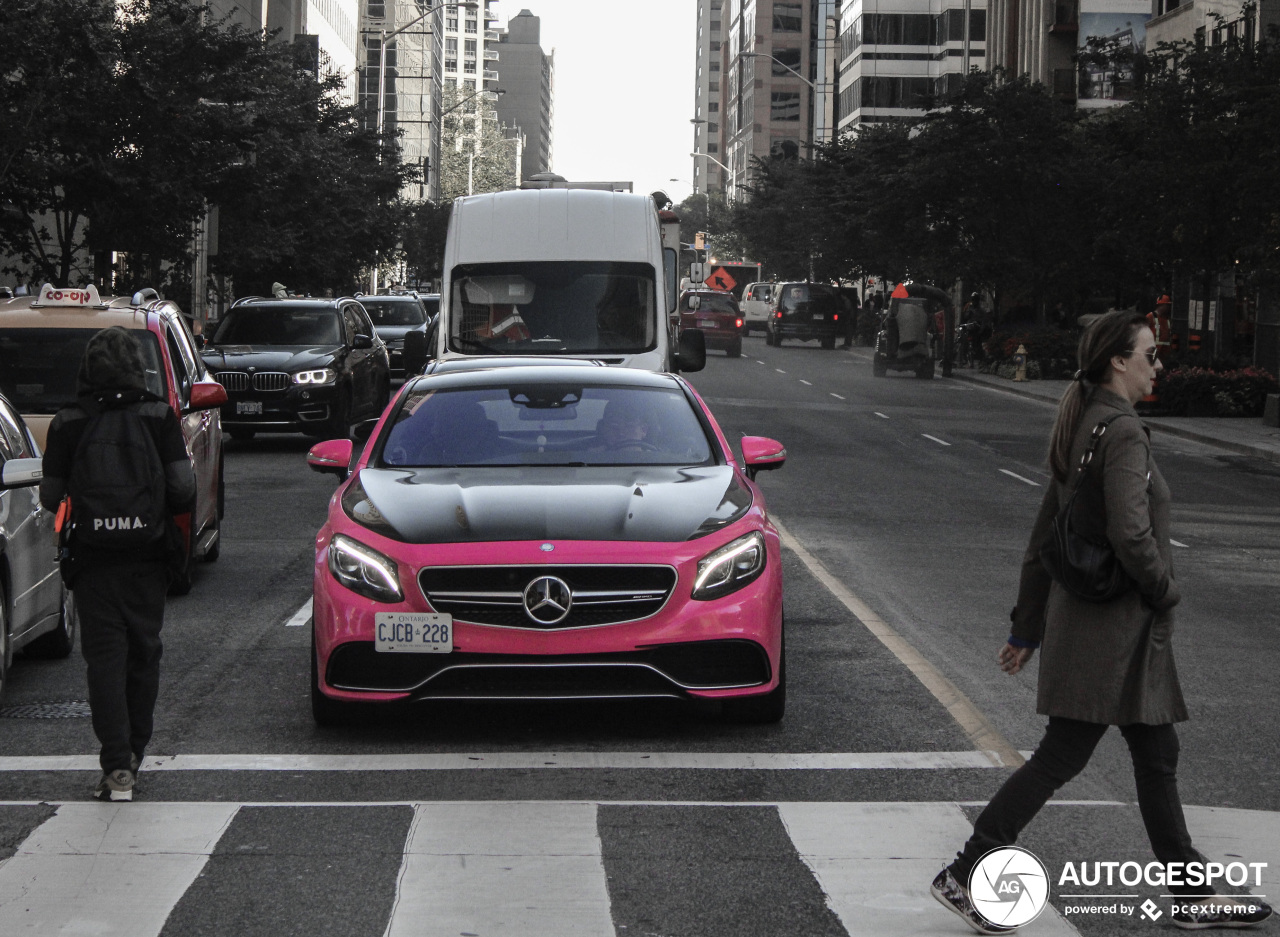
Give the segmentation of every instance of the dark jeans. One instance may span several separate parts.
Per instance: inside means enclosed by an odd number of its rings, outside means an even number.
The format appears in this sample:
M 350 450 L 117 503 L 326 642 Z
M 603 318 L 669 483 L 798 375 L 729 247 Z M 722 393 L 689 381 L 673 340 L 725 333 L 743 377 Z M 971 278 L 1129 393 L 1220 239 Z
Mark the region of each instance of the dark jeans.
M 162 647 L 160 638 L 167 587 L 167 571 L 161 561 L 119 565 L 91 564 L 77 572 L 73 589 L 80 622 L 82 652 L 87 664 L 87 677 L 93 729 L 101 745 L 100 763 L 104 773 L 130 767 L 131 755 L 141 759 L 153 731 L 153 714 L 158 692 Z
M 1014 844 L 1019 834 L 1057 790 L 1083 770 L 1108 726 L 1052 716 L 1044 737 L 1032 757 L 1005 782 L 975 822 L 974 832 L 950 868 L 957 881 L 966 885 L 972 869 L 984 854 L 995 848 Z M 1163 863 L 1201 861 L 1191 842 L 1177 789 L 1176 772 L 1180 745 L 1173 725 L 1133 724 L 1119 727 L 1131 753 L 1141 814 L 1156 858 Z M 1171 894 L 1205 894 L 1204 887 L 1169 886 Z

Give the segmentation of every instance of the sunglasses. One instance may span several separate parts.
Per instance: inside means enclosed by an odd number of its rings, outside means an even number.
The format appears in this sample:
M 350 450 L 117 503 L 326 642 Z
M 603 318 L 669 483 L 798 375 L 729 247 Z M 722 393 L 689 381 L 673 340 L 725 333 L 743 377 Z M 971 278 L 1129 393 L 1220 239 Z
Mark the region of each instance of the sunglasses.
M 1147 359 L 1150 365 L 1154 366 L 1158 357 L 1158 351 L 1156 347 L 1154 347 L 1145 352 L 1139 352 L 1135 349 L 1127 352 L 1127 355 L 1139 354 Z

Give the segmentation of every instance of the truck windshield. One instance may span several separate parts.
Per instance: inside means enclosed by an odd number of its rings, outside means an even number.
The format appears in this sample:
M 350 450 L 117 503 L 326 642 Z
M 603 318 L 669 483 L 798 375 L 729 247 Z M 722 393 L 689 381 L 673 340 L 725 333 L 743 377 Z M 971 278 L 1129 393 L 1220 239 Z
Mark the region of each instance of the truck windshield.
M 655 271 L 651 265 L 640 263 L 557 261 L 461 265 L 453 269 L 449 303 L 449 349 L 466 354 L 633 354 L 656 348 L 658 319 Z
M 21 414 L 54 414 L 63 406 L 75 402 L 77 376 L 88 340 L 99 331 L 95 328 L 0 328 L 0 389 Z M 166 383 L 161 370 L 160 349 L 155 335 L 146 329 L 131 330 L 141 347 L 147 390 L 163 399 L 167 399 Z

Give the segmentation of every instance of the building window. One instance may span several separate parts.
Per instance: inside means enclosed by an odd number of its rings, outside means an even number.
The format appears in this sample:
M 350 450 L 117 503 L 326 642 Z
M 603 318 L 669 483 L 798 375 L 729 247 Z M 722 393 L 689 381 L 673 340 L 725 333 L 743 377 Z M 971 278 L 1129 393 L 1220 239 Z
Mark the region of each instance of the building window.
M 464 72 L 474 74 L 476 71 L 476 64 L 475 60 L 466 60 L 464 63 Z
M 801 95 L 797 92 L 771 92 L 771 110 L 770 117 L 772 121 L 800 121 Z
M 707 147 L 708 152 L 713 154 L 718 152 L 718 143 L 709 143 Z
M 477 40 L 472 39 L 464 40 L 464 58 L 475 59 L 477 50 Z
M 719 107 L 718 102 L 709 102 L 708 105 L 708 113 L 718 113 Z
M 708 122 L 707 128 L 709 133 L 718 133 L 719 127 L 717 122 Z
M 882 108 L 923 108 L 934 90 L 933 82 L 930 78 L 888 77 L 862 77 L 858 89 L 858 103 L 854 106 Z
M 469 34 L 477 34 L 477 21 L 469 18 L 466 22 L 465 32 Z
M 446 54 L 456 55 L 457 51 L 457 38 L 447 38 L 445 41 L 445 50 Z
M 792 76 L 792 72 L 788 71 L 785 65 L 798 72 L 801 64 L 801 50 L 797 48 L 793 49 L 783 48 L 779 49 L 775 48 L 772 54 L 771 65 L 771 74 L 776 77 Z
M 476 90 L 476 81 L 473 79 L 467 79 L 462 82 L 463 86 L 468 90 L 472 91 Z
M 802 3 L 785 3 L 775 2 L 773 6 L 773 32 L 801 32 L 803 23 L 802 14 Z
M 457 71 L 457 58 L 446 58 L 444 61 L 444 67 L 446 71 Z
M 717 60 L 712 62 L 710 62 L 708 67 L 710 72 L 720 72 L 720 64 Z
M 458 30 L 458 20 L 456 15 L 446 18 L 446 29 L 455 32 Z
M 371 0 L 367 5 L 367 14 L 370 19 L 385 19 L 385 3 L 380 0 Z

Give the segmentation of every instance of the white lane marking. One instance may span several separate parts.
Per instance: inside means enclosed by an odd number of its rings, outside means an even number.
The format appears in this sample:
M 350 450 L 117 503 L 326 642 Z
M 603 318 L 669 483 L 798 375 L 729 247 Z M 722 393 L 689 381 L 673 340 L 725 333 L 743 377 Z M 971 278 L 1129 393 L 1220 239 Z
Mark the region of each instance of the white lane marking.
M 781 373 L 783 374 L 788 373 L 785 370 L 781 369 L 775 368 L 776 373 Z
M 144 758 L 141 771 L 370 771 L 614 769 L 705 770 L 943 770 L 993 767 L 994 752 L 975 751 L 939 752 L 740 753 L 687 752 L 561 752 L 437 753 L 344 755 L 299 754 L 230 754 L 151 756 Z M 0 756 L 0 773 L 14 771 L 97 771 L 98 756 Z
M 863 935 L 886 935 L 890 937 L 954 932 L 954 918 L 929 897 L 929 882 L 972 833 L 972 825 L 956 804 L 860 803 L 779 803 L 778 813 L 797 852 L 814 875 L 828 899 L 828 903 L 852 937 Z M 1036 933 L 1075 935 L 1077 931 L 1051 907 L 1035 923 Z
M 595 803 L 541 803 L 484 802 L 442 805 L 418 805 L 406 846 L 395 899 L 385 937 L 456 937 L 460 932 L 491 937 L 560 937 L 610 934 L 614 932 Z
M 935 442 L 943 446 L 950 447 L 952 444 L 929 434 L 920 434 L 925 438 Z
M 804 384 L 808 386 L 814 386 L 809 382 L 805 380 L 801 379 L 800 379 L 800 383 Z
M 1181 548 L 1189 548 L 1187 544 L 1171 539 L 1170 540 L 1171 545 Z
M 306 602 L 296 611 L 290 619 L 285 622 L 285 627 L 299 627 L 307 625 L 312 618 L 313 598 L 308 598 Z
M 757 363 L 761 364 L 765 364 L 765 361 L 762 359 L 756 359 Z
M 840 395 L 833 392 L 832 391 L 829 395 L 841 400 L 845 400 L 846 398 Z
M 888 420 L 890 417 L 883 413 L 876 411 L 875 410 L 874 415 L 880 418 Z
M 1032 480 L 1006 469 L 1001 468 L 999 471 L 1028 485 L 1037 487 L 1041 487 L 1040 483 Z
M 1280 812 L 1222 807 L 1190 806 L 1184 808 L 1187 826 L 1198 848 L 1212 859 L 1222 862 L 1239 861 L 1268 863 L 1261 871 L 1261 886 L 1255 885 L 1252 869 L 1247 884 L 1260 896 L 1280 890 Z
M 200 873 L 239 808 L 236 804 L 75 803 L 61 805 L 55 815 L 35 829 L 0 868 L 0 909 L 4 909 L 6 932 L 38 935 L 91 934 L 97 937 L 134 937 L 159 934 L 174 906 Z
M 973 703 L 908 641 L 880 617 L 842 582 L 834 576 L 781 524 L 776 516 L 770 517 L 779 532 L 783 545 L 794 552 L 816 578 L 920 681 L 956 721 L 978 751 L 991 758 L 1001 766 L 1019 767 L 1025 759 Z

